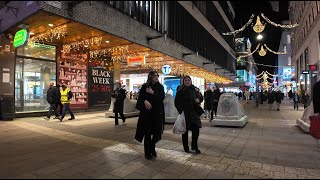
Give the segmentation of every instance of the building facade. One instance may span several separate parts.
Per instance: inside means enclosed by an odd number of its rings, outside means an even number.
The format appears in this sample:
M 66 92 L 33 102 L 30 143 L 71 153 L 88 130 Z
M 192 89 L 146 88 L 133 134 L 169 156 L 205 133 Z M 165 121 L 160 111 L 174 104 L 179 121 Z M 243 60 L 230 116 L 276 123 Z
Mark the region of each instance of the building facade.
M 51 81 L 57 84 L 66 84 L 75 93 L 71 103 L 73 108 L 83 110 L 108 107 L 110 103 L 110 93 L 113 88 L 113 83 L 119 81 L 126 87 L 127 91 L 137 90 L 146 79 L 137 77 L 146 76 L 147 72 L 153 69 L 161 73 L 160 81 L 165 84 L 168 89 L 173 88 L 173 80 L 180 83 L 181 76 L 191 75 L 196 85 L 203 91 L 206 82 L 231 82 L 235 77 L 235 61 L 234 42 L 232 36 L 222 36 L 220 33 L 234 31 L 234 13 L 231 2 L 224 1 L 112 1 L 5 1 L 0 9 L 1 27 L 1 59 L 9 62 L 1 65 L 5 75 L 6 81 L 1 82 L 1 93 L 13 94 L 15 100 L 14 107 L 16 115 L 28 113 L 45 112 L 48 108 L 45 95 Z M 18 47 L 13 46 L 15 35 L 18 31 L 25 29 L 28 33 L 28 42 Z M 164 65 L 169 65 L 170 71 L 163 71 Z
M 320 78 L 316 73 L 317 69 L 310 69 L 310 66 L 315 67 L 319 66 L 320 53 L 319 55 L 320 43 L 319 44 L 320 39 L 320 1 L 289 1 L 289 16 L 290 24 L 298 23 L 299 26 L 291 29 L 291 41 L 292 49 L 291 62 L 295 69 L 294 77 L 297 83 L 297 92 L 306 92 L 311 94 L 313 84 Z M 303 74 L 304 71 L 307 74 Z
M 277 75 L 274 80 L 275 80 L 277 86 L 280 91 L 286 94 L 291 90 L 296 90 L 295 72 L 295 68 L 291 61 L 292 52 L 291 45 L 291 32 L 288 30 L 284 30 L 281 35 L 281 39 L 279 45 L 278 52 L 287 52 L 285 55 L 281 54 L 278 55 L 278 60 L 277 67 L 275 73 Z M 282 22 L 282 24 L 288 24 L 287 20 L 286 22 Z

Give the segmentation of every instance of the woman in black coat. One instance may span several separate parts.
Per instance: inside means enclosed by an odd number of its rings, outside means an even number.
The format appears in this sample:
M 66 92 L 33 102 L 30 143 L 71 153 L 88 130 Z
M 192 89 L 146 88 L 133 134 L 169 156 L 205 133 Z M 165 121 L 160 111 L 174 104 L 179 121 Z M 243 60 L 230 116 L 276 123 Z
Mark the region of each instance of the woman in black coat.
M 209 86 L 208 88 L 204 93 L 204 107 L 206 112 L 205 113 L 205 118 L 209 118 L 209 116 L 211 113 L 213 106 L 213 93 L 211 89 L 210 88 Z
M 199 114 L 196 110 L 196 106 L 198 106 L 203 100 L 199 94 L 196 90 L 194 85 L 192 85 L 192 82 L 190 76 L 185 76 L 183 79 L 183 83 L 178 89 L 175 100 L 175 105 L 180 115 L 184 111 L 187 130 L 186 133 L 182 135 L 182 139 L 184 150 L 185 152 L 189 152 L 188 139 L 188 130 L 192 130 L 192 141 L 191 146 L 192 150 L 194 150 L 199 154 L 201 153 L 198 147 L 199 128 L 202 128 L 200 119 L 201 113 L 199 116 Z
M 146 83 L 142 85 L 137 103 L 137 109 L 140 109 L 140 113 L 138 121 L 135 139 L 141 142 L 144 136 L 144 150 L 146 159 L 151 159 L 157 156 L 155 149 L 155 145 L 161 138 L 162 133 L 163 133 L 165 118 L 163 101 L 165 97 L 164 88 L 159 82 L 158 77 L 159 79 L 159 74 L 155 71 L 151 71 L 148 76 L 148 79 Z
M 210 123 L 213 119 L 213 114 L 214 112 L 215 116 L 217 115 L 217 111 L 219 99 L 221 94 L 219 89 L 218 86 L 216 86 L 214 87 L 213 96 L 213 101 L 212 99 L 213 103 L 213 111 L 211 112 L 211 116 Z

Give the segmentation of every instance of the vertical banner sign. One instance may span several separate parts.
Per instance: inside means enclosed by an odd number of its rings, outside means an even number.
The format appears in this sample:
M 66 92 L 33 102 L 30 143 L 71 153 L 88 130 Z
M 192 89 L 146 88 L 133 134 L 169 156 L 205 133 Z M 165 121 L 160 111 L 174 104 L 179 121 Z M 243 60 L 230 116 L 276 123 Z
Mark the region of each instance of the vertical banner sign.
M 110 57 L 106 58 L 108 59 L 98 60 L 92 60 L 90 64 L 89 65 L 89 77 L 88 81 L 89 89 L 89 106 L 92 107 L 107 107 L 111 102 L 111 95 L 113 88 L 113 79 L 112 62 Z

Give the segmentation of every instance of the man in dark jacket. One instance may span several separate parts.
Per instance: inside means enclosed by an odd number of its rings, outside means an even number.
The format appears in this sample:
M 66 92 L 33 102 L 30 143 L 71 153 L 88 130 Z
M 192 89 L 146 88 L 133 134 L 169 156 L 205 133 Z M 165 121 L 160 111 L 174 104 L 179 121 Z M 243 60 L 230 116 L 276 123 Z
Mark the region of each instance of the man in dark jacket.
M 213 93 L 211 89 L 210 88 L 209 86 L 206 91 L 204 93 L 204 105 L 205 115 L 205 119 L 209 118 L 209 116 L 211 113 L 213 106 Z
M 47 91 L 47 101 L 50 105 L 49 111 L 47 115 L 48 116 L 43 119 L 48 120 L 50 120 L 50 118 L 52 111 L 54 111 L 57 117 L 58 115 L 56 111 L 57 96 L 55 92 L 56 91 L 56 87 L 53 87 L 54 83 L 50 83 L 49 88 Z
M 55 112 L 55 118 L 53 119 L 59 119 L 59 116 L 63 115 L 62 114 L 63 108 L 63 104 L 61 102 L 60 86 L 58 83 L 56 87 L 55 88 L 55 92 L 54 90 L 55 96 L 55 107 L 56 111 Z M 60 110 L 58 114 L 58 105 Z
M 112 93 L 112 97 L 117 99 L 116 100 L 114 105 L 115 121 L 115 125 L 118 125 L 118 113 L 119 113 L 124 123 L 126 119 L 123 113 L 124 101 L 126 97 L 126 93 L 124 89 L 121 88 L 121 84 L 120 83 L 116 83 L 116 90 Z
M 294 104 L 294 109 L 297 109 L 298 111 L 298 105 L 300 101 L 300 98 L 296 91 L 294 91 L 292 95 L 293 100 Z
M 282 100 L 282 96 L 280 91 L 279 89 L 276 93 L 275 91 L 275 99 L 277 107 L 277 111 L 281 110 L 280 109 L 280 105 Z
M 315 83 L 313 87 L 313 99 L 314 113 L 318 115 L 319 115 L 320 111 L 320 81 L 319 81 Z

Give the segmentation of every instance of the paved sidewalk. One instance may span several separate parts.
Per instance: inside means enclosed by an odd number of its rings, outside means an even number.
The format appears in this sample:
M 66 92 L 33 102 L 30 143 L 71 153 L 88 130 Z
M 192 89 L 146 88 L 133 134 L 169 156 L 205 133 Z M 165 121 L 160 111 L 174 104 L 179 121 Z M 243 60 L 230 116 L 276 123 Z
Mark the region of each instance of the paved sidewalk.
M 212 127 L 208 121 L 203 119 L 203 127 L 200 131 L 199 147 L 203 154 L 198 155 L 193 153 L 188 154 L 183 151 L 181 136 L 172 134 L 172 125 L 166 125 L 162 140 L 157 144 L 158 157 L 154 160 L 150 161 L 144 159 L 143 150 L 143 145 L 134 140 L 137 118 L 129 118 L 125 124 L 114 126 L 114 119 L 104 118 L 104 113 L 88 113 L 76 114 L 76 120 L 70 121 L 66 120 L 62 122 L 55 120 L 46 121 L 42 118 L 23 118 L 8 122 L 0 121 L 0 159 L 0 178 L 100 178 L 148 179 L 153 178 L 235 178 L 320 178 L 320 155 L 316 144 L 316 140 L 295 126 L 295 120 L 301 117 L 303 110 L 295 111 L 291 101 L 285 100 L 281 106 L 280 111 L 269 111 L 266 103 L 256 108 L 253 102 L 247 103 L 241 101 L 249 118 L 249 122 L 244 128 Z

